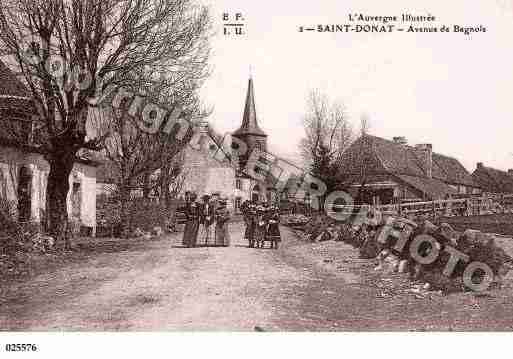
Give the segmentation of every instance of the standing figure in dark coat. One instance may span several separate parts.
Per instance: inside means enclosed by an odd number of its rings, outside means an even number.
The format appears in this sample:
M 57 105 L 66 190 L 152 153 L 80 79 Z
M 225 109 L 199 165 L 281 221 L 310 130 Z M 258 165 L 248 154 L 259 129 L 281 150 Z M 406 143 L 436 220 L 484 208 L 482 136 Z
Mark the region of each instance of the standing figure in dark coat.
M 191 198 L 190 197 L 191 193 L 187 190 L 185 193 L 185 200 L 184 211 L 185 221 L 186 223 L 184 229 L 182 240 L 182 244 L 185 248 L 186 247 L 188 242 L 187 235 L 187 225 L 189 221 L 188 214 L 191 202 Z
M 223 246 L 228 247 L 230 244 L 230 235 L 228 225 L 230 217 L 230 213 L 226 207 L 227 206 L 226 201 L 222 200 L 218 202 L 218 206 L 215 217 L 216 218 L 215 231 L 215 246 Z
M 199 208 L 196 202 L 197 196 L 195 193 L 191 193 L 189 199 L 188 203 L 186 204 L 186 208 L 185 212 L 186 220 L 183 237 L 183 245 L 186 247 L 195 247 L 196 245 L 199 229 Z
M 257 211 L 256 222 L 255 234 L 256 246 L 258 248 L 263 248 L 264 244 L 264 242 L 267 230 L 267 224 L 265 216 L 265 208 L 261 206 L 259 206 Z
M 248 204 L 245 208 L 244 213 L 243 211 L 244 219 L 246 226 L 244 236 L 244 238 L 248 240 L 250 249 L 251 248 L 253 248 L 255 244 L 255 238 L 256 216 L 256 209 L 254 205 L 250 204 Z
M 279 225 L 280 225 L 280 217 L 279 210 L 276 206 L 271 209 L 270 215 L 268 221 L 268 225 L 267 236 L 271 243 L 271 248 L 279 249 L 279 242 L 281 242 L 281 237 Z
M 206 194 L 203 198 L 203 202 L 201 206 L 200 222 L 203 226 L 204 232 L 204 240 L 206 246 L 211 238 L 211 227 L 215 220 L 215 209 L 213 204 L 210 200 L 210 196 Z

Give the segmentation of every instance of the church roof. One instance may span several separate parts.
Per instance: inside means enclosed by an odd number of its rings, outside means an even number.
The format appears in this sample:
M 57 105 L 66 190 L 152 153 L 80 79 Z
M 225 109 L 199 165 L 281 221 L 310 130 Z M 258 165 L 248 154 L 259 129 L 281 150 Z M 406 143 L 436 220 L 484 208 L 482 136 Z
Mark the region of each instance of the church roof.
M 248 83 L 248 87 L 245 106 L 244 111 L 243 120 L 240 128 L 236 130 L 233 134 L 236 135 L 249 135 L 268 136 L 258 125 L 255 106 L 253 81 L 251 77 Z

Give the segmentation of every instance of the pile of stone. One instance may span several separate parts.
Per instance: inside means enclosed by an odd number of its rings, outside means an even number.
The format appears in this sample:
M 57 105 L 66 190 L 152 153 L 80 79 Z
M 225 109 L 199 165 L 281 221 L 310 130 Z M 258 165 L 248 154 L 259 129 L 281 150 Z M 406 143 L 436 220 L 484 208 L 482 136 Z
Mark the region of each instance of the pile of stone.
M 134 230 L 132 234 L 132 237 L 136 238 L 140 238 L 148 240 L 154 237 L 159 237 L 165 234 L 162 228 L 158 226 L 156 226 L 150 231 L 145 231 L 139 228 L 139 227 Z
M 32 247 L 34 250 L 42 253 L 47 253 L 45 252 L 52 251 L 55 247 L 56 243 L 54 238 L 50 236 L 41 233 L 37 233 L 31 237 L 31 241 Z
M 456 231 L 446 222 L 438 226 L 426 220 L 418 218 L 391 217 L 385 218 L 374 215 L 370 218 L 360 219 L 357 224 L 347 222 L 341 223 L 325 215 L 318 215 L 309 219 L 296 233 L 306 241 L 321 242 L 331 240 L 342 241 L 358 249 L 361 259 L 376 259 L 378 263 L 376 270 L 390 271 L 408 274 L 410 278 L 424 289 L 439 290 L 446 292 L 467 290 L 469 286 L 465 284 L 464 273 L 473 273 L 471 281 L 478 284 L 484 280 L 492 278 L 490 285 L 498 285 L 513 266 L 513 259 L 495 242 L 495 236 L 470 229 L 460 232 Z M 473 272 L 466 270 L 469 264 L 484 263 L 490 270 L 490 274 L 480 269 Z M 458 259 L 453 265 L 451 260 Z
M 287 226 L 294 227 L 301 227 L 306 225 L 310 220 L 310 218 L 304 215 L 300 214 L 291 214 L 287 215 L 283 215 L 281 218 L 281 223 Z
M 474 263 L 485 263 L 492 273 L 486 279 L 493 279 L 493 284 L 498 284 L 513 265 L 513 259 L 500 247 L 496 245 L 494 236 L 470 229 L 463 232 L 458 232 L 452 229 L 450 225 L 443 223 L 439 227 L 428 221 L 420 223 L 404 218 L 388 218 L 386 222 L 368 224 L 364 222 L 361 226 L 340 225 L 339 239 L 360 249 L 361 258 L 377 258 L 378 262 L 377 270 L 390 270 L 401 273 L 409 273 L 411 279 L 424 283 L 425 287 L 445 291 L 459 291 L 468 288 L 464 280 L 464 273 L 473 273 L 472 282 L 480 284 L 485 278 L 485 270 L 480 269 L 474 272 L 466 271 L 468 265 Z

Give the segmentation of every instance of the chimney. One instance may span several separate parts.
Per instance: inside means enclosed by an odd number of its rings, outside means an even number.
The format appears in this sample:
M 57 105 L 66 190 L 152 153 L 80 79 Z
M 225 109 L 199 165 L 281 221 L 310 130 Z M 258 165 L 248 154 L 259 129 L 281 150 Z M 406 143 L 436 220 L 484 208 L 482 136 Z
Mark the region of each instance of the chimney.
M 197 128 L 199 132 L 200 133 L 205 134 L 209 132 L 209 123 L 206 121 L 201 121 L 201 122 L 197 124 Z
M 432 154 L 432 144 L 417 144 L 415 147 L 423 152 L 424 156 L 423 160 L 424 166 L 425 171 L 428 178 L 432 178 L 432 169 L 433 165 Z
M 407 141 L 405 137 L 403 136 L 395 136 L 397 137 L 393 137 L 393 142 L 395 142 L 397 144 L 403 145 L 407 145 Z

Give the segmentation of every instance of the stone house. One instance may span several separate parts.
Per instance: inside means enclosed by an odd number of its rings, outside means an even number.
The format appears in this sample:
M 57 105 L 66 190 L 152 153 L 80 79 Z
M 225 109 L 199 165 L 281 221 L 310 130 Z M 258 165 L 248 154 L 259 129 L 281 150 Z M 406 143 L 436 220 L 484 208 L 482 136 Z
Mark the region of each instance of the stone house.
M 35 124 L 36 112 L 33 107 L 29 92 L 8 67 L 0 61 L 0 196 L 14 204 L 20 221 L 43 223 L 46 215 L 46 187 L 49 170 L 49 166 L 34 139 L 38 132 Z M 69 179 L 70 189 L 67 200 L 68 213 L 71 220 L 86 229 L 89 233 L 94 235 L 96 224 L 96 162 L 85 156 L 76 161 Z
M 341 182 L 350 184 L 351 192 L 357 193 L 360 187 L 364 184 L 363 198 L 362 202 L 370 204 L 387 204 L 408 201 L 445 199 L 451 197 L 477 195 L 481 193 L 480 187 L 459 161 L 452 157 L 433 152 L 431 144 L 408 145 L 404 137 L 395 137 L 392 141 L 382 138 L 366 134 L 357 139 L 345 152 L 341 161 L 340 174 Z
M 475 170 L 472 174 L 473 180 L 482 188 L 483 192 L 493 194 L 513 194 L 513 169 L 509 169 L 508 171 L 503 171 L 489 167 L 485 167 L 483 163 L 479 162 Z
M 185 177 L 184 184 L 181 192 L 182 196 L 186 191 L 194 192 L 200 196 L 207 194 L 218 194 L 222 197 L 228 199 L 228 206 L 233 209 L 235 206 L 235 201 L 237 197 L 236 184 L 236 169 L 232 166 L 230 157 L 225 151 L 222 146 L 216 139 L 209 128 L 207 123 L 202 123 L 195 127 L 195 136 L 192 142 L 184 150 L 184 161 L 183 174 Z

